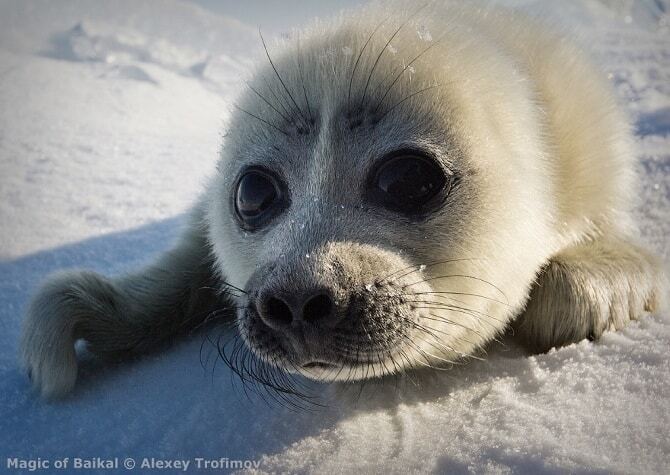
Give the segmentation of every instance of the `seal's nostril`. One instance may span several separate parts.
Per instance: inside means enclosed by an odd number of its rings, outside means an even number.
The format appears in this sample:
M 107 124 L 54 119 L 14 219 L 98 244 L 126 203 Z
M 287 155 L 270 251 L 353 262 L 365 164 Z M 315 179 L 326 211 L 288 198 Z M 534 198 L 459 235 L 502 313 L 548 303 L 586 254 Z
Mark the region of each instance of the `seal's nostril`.
M 319 294 L 309 299 L 305 304 L 303 308 L 303 320 L 313 322 L 326 318 L 331 314 L 333 307 L 332 299 L 327 294 Z
M 268 299 L 264 306 L 262 316 L 271 323 L 287 324 L 292 322 L 293 318 L 293 315 L 288 305 L 283 301 L 277 298 L 271 297 L 273 298 Z

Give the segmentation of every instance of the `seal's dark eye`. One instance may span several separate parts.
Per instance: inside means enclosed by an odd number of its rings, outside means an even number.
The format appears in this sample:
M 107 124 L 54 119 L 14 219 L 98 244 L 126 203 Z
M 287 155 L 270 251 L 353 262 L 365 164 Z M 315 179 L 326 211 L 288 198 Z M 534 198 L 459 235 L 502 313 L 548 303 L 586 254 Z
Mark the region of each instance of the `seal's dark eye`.
M 256 228 L 268 219 L 277 210 L 281 195 L 281 191 L 277 181 L 274 177 L 264 171 L 258 170 L 249 170 L 238 180 L 235 196 L 235 209 L 238 216 L 246 228 Z
M 400 154 L 384 161 L 374 173 L 372 180 L 372 193 L 375 200 L 381 202 L 384 206 L 399 211 L 409 213 L 420 213 L 428 205 L 442 192 L 449 187 L 452 177 L 446 173 L 444 169 L 433 160 L 420 155 L 408 154 Z

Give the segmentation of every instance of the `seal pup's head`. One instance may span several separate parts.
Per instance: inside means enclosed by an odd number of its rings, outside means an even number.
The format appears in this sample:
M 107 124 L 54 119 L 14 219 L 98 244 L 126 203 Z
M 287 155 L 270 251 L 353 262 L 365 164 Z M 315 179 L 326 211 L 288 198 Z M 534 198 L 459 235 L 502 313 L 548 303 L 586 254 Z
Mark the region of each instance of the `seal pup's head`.
M 230 120 L 217 175 L 208 190 L 207 228 L 219 271 L 228 283 L 242 290 L 236 323 L 246 346 L 264 363 L 321 380 L 351 380 L 376 377 L 420 366 L 442 366 L 472 353 L 504 329 L 509 317 L 522 306 L 530 283 L 551 239 L 546 219 L 551 213 L 551 187 L 543 177 L 542 148 L 532 94 L 515 65 L 491 44 L 472 33 L 463 18 L 441 21 L 427 10 L 386 17 L 375 10 L 318 25 L 286 40 L 281 48 L 269 47 L 268 62 L 255 71 Z

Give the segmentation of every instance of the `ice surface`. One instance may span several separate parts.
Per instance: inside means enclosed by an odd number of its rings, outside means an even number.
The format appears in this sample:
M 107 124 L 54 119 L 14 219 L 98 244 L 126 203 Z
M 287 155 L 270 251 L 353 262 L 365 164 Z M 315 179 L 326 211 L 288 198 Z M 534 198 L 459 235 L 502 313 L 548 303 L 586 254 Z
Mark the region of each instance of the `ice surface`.
M 103 367 L 91 361 L 85 364 L 74 396 L 60 403 L 45 403 L 34 396 L 16 361 L 20 321 L 28 297 L 44 274 L 65 267 L 85 267 L 113 275 L 133 268 L 169 246 L 178 232 L 182 216 L 214 168 L 223 122 L 252 48 L 259 46 L 254 28 L 187 3 L 130 0 L 118 2 L 52 1 L 4 1 L 0 6 L 0 470 L 8 457 L 97 457 L 228 458 L 260 461 L 264 472 L 509 473 L 670 473 L 670 361 L 670 322 L 667 315 L 647 318 L 594 343 L 583 342 L 540 356 L 527 356 L 509 343 L 492 345 L 486 358 L 443 373 L 418 374 L 398 384 L 336 394 L 333 388 L 314 386 L 332 406 L 316 412 L 295 412 L 246 398 L 206 342 L 201 352 L 202 336 L 137 362 Z M 670 259 L 670 39 L 667 2 L 572 0 L 563 2 L 516 1 L 533 14 L 551 14 L 579 33 L 579 38 L 605 68 L 634 121 L 638 135 L 638 168 L 643 184 L 637 213 L 641 237 L 665 259 Z

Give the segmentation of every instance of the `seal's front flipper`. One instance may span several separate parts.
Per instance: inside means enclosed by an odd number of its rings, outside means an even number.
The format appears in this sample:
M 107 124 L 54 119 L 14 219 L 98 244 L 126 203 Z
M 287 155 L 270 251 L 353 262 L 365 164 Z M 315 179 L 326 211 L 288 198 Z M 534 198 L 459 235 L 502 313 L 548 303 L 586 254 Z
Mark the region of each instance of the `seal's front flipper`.
M 624 239 L 601 237 L 595 240 L 581 243 L 567 248 L 555 255 L 541 272 L 532 290 L 525 311 L 514 324 L 515 333 L 528 348 L 534 351 L 543 352 L 553 347 L 566 345 L 587 338 L 597 340 L 605 330 L 616 330 L 648 313 L 658 311 L 667 286 L 665 278 L 656 260 L 640 248 Z
M 42 287 L 30 305 L 24 324 L 21 346 L 21 359 L 33 384 L 45 397 L 57 397 L 66 394 L 74 387 L 78 366 L 74 345 L 77 340 L 83 339 L 92 353 L 99 356 L 116 358 L 142 354 L 169 342 L 199 326 L 213 311 L 230 306 L 220 288 L 202 226 L 197 222 L 190 225 L 178 244 L 146 269 L 123 277 L 111 279 L 89 271 L 66 271 L 51 277 Z

